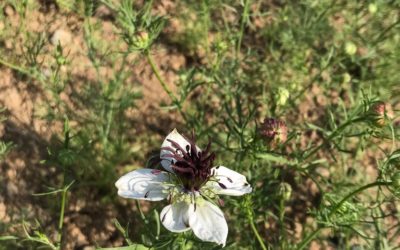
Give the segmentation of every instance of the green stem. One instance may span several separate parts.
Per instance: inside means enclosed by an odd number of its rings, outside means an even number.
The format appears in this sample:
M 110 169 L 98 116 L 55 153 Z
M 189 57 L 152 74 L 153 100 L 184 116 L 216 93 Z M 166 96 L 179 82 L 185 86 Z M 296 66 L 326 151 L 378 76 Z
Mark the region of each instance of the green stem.
M 263 250 L 267 250 L 267 249 L 261 237 L 258 232 L 256 227 L 253 221 L 254 220 L 250 220 L 250 224 L 253 231 L 260 245 Z
M 241 24 L 239 33 L 239 37 L 236 50 L 236 56 L 237 58 L 240 52 L 241 46 L 241 45 L 243 37 L 244 29 L 246 22 L 248 18 L 249 7 L 250 5 L 250 0 L 246 0 L 243 11 L 242 16 Z
M 377 186 L 386 186 L 391 184 L 391 182 L 377 181 L 376 182 L 370 183 L 359 188 L 351 192 L 347 195 L 338 203 L 333 207 L 329 214 L 329 218 L 330 217 L 343 205 L 343 203 L 353 196 L 369 188 Z
M 353 196 L 363 191 L 372 187 L 379 186 L 386 186 L 391 184 L 391 182 L 377 181 L 376 182 L 370 183 L 359 188 L 351 192 L 343 198 L 333 207 L 328 216 L 329 217 L 330 217 L 342 206 L 344 202 L 351 198 Z M 300 250 L 307 246 L 310 241 L 318 235 L 318 233 L 324 228 L 319 228 L 311 234 L 305 239 L 301 242 L 297 249 Z
M 151 67 L 153 72 L 160 83 L 165 92 L 166 92 L 175 105 L 177 106 L 180 113 L 184 119 L 185 121 L 186 119 L 186 117 L 182 110 L 182 107 L 179 101 L 175 96 L 170 89 L 167 84 L 161 76 L 160 72 L 156 65 L 155 64 L 153 59 L 151 56 L 149 51 L 147 49 L 144 53 L 148 62 L 149 63 Z
M 363 117 L 359 117 L 349 120 L 342 124 L 333 131 L 325 140 L 326 141 L 332 140 L 337 134 L 343 130 L 349 125 L 355 122 L 358 122 L 363 120 Z M 326 143 L 327 142 L 324 142 L 322 143 L 316 147 L 311 151 L 305 155 L 303 159 L 307 159 L 314 154 L 323 147 Z
M 267 249 L 260 235 L 257 230 L 255 223 L 254 225 L 253 214 L 255 212 L 253 212 L 251 204 L 251 200 L 250 196 L 246 196 L 245 204 L 246 210 L 247 218 L 253 231 L 253 232 L 257 239 L 260 245 L 263 250 L 267 250 Z
M 65 209 L 66 199 L 67 189 L 64 188 L 62 192 L 62 196 L 61 207 L 60 215 L 58 229 L 58 241 L 59 247 L 61 250 L 63 231 L 62 233 L 63 228 L 63 224 L 64 218 Z
M 177 99 L 169 88 L 167 84 L 163 79 L 156 65 L 155 64 L 153 59 L 148 51 L 146 51 L 145 54 L 148 61 L 151 67 L 153 72 L 164 90 L 168 95 L 174 103 L 178 103 L 178 101 Z
M 282 198 L 281 197 L 280 204 L 279 209 L 280 209 L 279 213 L 280 229 L 280 245 L 281 249 L 284 249 L 284 243 L 286 239 L 286 231 L 284 229 L 284 224 L 285 208 L 284 203 L 285 205 L 285 200 Z
M 318 229 L 306 237 L 300 244 L 297 249 L 300 250 L 307 246 L 310 241 L 322 230 L 322 228 L 318 228 Z
M 2 59 L 1 60 L 2 56 L 0 56 L 0 64 L 11 69 L 16 71 L 33 79 L 37 80 L 42 83 L 44 82 L 43 76 L 39 74 L 37 75 L 36 75 L 28 70 L 28 69 L 23 68 L 8 62 Z
M 139 200 L 136 200 L 136 204 L 139 211 L 140 215 L 142 219 L 145 223 L 146 224 L 148 224 L 148 221 L 143 212 L 141 208 L 141 206 Z

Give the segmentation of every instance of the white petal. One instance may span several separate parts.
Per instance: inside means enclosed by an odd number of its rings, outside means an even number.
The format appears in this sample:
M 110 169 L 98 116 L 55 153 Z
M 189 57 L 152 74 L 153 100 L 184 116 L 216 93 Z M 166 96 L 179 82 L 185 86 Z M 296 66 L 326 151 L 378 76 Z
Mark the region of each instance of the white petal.
M 182 150 L 186 151 L 187 146 L 191 147 L 190 146 L 190 143 L 175 129 L 170 133 L 169 133 L 162 144 L 162 148 L 171 148 L 175 152 L 179 152 L 180 156 L 182 156 L 183 155 L 181 151 L 170 142 L 170 141 L 174 141 L 175 142 L 179 145 Z M 168 150 L 162 149 L 161 149 L 160 156 L 161 160 L 161 164 L 167 171 L 172 172 L 171 163 L 175 163 L 176 160 L 169 156 L 167 156 L 171 154 L 174 153 Z M 201 151 L 199 147 L 196 144 L 196 148 L 198 152 Z
M 166 206 L 161 212 L 160 215 L 161 221 L 164 226 L 164 227 L 173 232 L 182 232 L 186 231 L 190 229 L 188 222 L 188 212 L 189 206 L 187 203 L 183 202 L 178 202 L 180 203 L 175 203 L 171 205 Z
M 214 242 L 221 245 L 225 246 L 226 241 L 228 232 L 228 226 L 224 216 L 221 210 L 216 206 L 208 201 L 203 200 L 195 205 L 191 204 L 189 210 L 189 224 L 195 235 L 200 239 L 204 241 Z
M 139 169 L 134 171 L 130 172 L 119 178 L 115 185 L 118 189 L 118 195 L 119 195 L 125 198 L 130 198 L 143 200 L 158 201 L 163 199 L 168 196 L 168 187 L 164 184 L 170 181 L 169 173 L 158 170 L 152 169 Z
M 212 174 L 214 171 L 214 177 L 217 181 L 209 181 L 207 186 L 211 186 L 211 187 L 215 193 L 219 194 L 236 196 L 240 196 L 251 192 L 252 188 L 247 181 L 245 176 L 237 172 L 223 166 L 218 166 L 220 167 L 215 167 L 211 170 Z

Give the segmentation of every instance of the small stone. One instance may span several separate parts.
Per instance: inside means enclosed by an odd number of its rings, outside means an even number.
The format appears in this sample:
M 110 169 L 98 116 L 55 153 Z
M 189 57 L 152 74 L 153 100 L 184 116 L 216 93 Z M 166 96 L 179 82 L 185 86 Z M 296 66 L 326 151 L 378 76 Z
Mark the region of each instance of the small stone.
M 14 183 L 10 182 L 9 182 L 6 187 L 7 191 L 7 195 L 10 197 L 12 197 L 19 193 L 19 188 Z
M 52 44 L 56 46 L 57 45 L 60 43 L 63 46 L 67 45 L 72 42 L 72 37 L 71 33 L 67 31 L 62 29 L 57 29 L 53 34 L 50 41 L 51 41 Z
M 112 13 L 111 9 L 104 5 L 100 5 L 100 7 L 99 5 L 95 11 L 95 16 L 102 18 L 108 18 L 112 17 Z
M 7 214 L 6 211 L 6 207 L 4 203 L 2 202 L 0 202 L 0 220 L 4 219 L 5 218 Z
M 14 16 L 15 12 L 13 8 L 11 7 L 13 6 L 7 5 L 4 9 L 4 11 L 5 15 L 9 17 Z

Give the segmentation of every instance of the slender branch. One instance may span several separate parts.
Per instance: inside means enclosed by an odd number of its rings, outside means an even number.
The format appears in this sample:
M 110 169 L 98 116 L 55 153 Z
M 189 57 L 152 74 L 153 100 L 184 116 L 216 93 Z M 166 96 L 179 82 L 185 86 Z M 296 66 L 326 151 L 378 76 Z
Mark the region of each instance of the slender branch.
M 250 200 L 250 196 L 246 197 L 246 210 L 247 218 L 249 222 L 253 232 L 257 239 L 260 245 L 263 250 L 267 250 L 267 249 L 259 233 L 258 232 L 256 227 L 254 223 L 253 216 L 253 212 L 250 204 L 248 203 L 252 202 Z
M 253 221 L 254 220 L 250 220 L 250 224 L 253 231 L 260 245 L 263 250 L 267 250 L 267 249 L 261 237 L 258 232 L 256 227 Z
M 6 61 L 1 58 L 1 55 L 0 57 L 0 65 L 4 65 L 4 66 L 16 71 L 31 78 L 35 80 L 37 80 L 43 84 L 44 80 L 44 76 L 38 73 L 36 75 L 34 72 L 30 72 L 30 70 L 13 64 Z
M 246 0 L 243 11 L 242 16 L 241 24 L 239 33 L 239 37 L 236 50 L 236 56 L 237 58 L 240 52 L 241 46 L 241 45 L 243 37 L 244 29 L 246 22 L 248 18 L 249 8 L 250 4 L 250 0 Z
M 62 234 L 63 226 L 64 217 L 65 209 L 66 197 L 67 191 L 65 188 L 62 193 L 61 209 L 60 214 L 58 229 L 58 243 L 61 249 L 62 241 L 62 240 L 63 232 Z
M 343 203 L 353 196 L 369 188 L 377 186 L 387 186 L 391 184 L 391 182 L 377 181 L 376 182 L 370 183 L 359 188 L 351 192 L 347 195 L 338 203 L 333 207 L 329 214 L 329 218 L 330 217 L 343 205 Z
M 332 139 L 336 136 L 338 135 L 338 133 L 345 129 L 347 126 L 355 122 L 358 122 L 363 120 L 363 117 L 358 117 L 347 121 L 335 129 L 325 140 L 325 142 L 323 142 L 308 153 L 307 152 L 303 159 L 307 159 L 314 154 L 326 144 L 326 141 L 328 141 Z
M 359 188 L 351 192 L 343 198 L 333 207 L 328 216 L 329 217 L 330 217 L 342 206 L 344 202 L 351 198 L 353 196 L 363 191 L 372 187 L 379 186 L 387 186 L 391 184 L 391 182 L 377 181 L 376 182 L 370 183 Z M 307 246 L 310 241 L 315 238 L 318 234 L 323 228 L 324 227 L 321 227 L 306 237 L 300 244 L 297 249 L 300 250 Z
M 305 238 L 300 244 L 297 249 L 300 250 L 307 246 L 312 239 L 318 235 L 318 234 L 322 229 L 323 228 L 319 228 Z
M 185 121 L 186 119 L 186 117 L 182 110 L 182 107 L 179 101 L 170 89 L 167 84 L 161 76 L 160 72 L 155 63 L 148 50 L 147 49 L 144 53 L 148 62 L 149 63 L 151 67 L 153 72 L 160 83 L 165 92 L 166 92 L 174 104 L 177 106 L 180 113 L 184 119 Z
M 178 101 L 177 99 L 169 88 L 167 84 L 163 79 L 160 74 L 159 70 L 155 64 L 153 59 L 148 51 L 146 51 L 145 54 L 147 60 L 151 67 L 153 72 L 164 90 L 168 95 L 174 103 L 178 103 Z

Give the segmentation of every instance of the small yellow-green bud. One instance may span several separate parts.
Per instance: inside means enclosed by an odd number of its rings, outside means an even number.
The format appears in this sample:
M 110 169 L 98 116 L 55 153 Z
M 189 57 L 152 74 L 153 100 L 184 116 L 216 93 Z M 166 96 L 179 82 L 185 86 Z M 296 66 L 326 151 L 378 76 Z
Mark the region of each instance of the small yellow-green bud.
M 346 42 L 345 47 L 345 51 L 347 54 L 352 56 L 353 55 L 357 52 L 357 47 L 354 43 L 349 41 L 350 42 Z
M 343 76 L 343 83 L 349 83 L 351 80 L 351 75 L 347 73 L 344 73 Z
M 146 49 L 149 45 L 149 34 L 145 31 L 138 31 L 135 35 L 133 39 L 133 44 L 136 48 L 141 49 Z
M 284 106 L 286 103 L 290 95 L 289 91 L 285 88 L 281 87 L 278 88 L 277 96 L 277 100 L 276 102 L 278 106 Z
M 371 14 L 375 14 L 377 12 L 378 8 L 376 4 L 374 3 L 370 3 L 368 6 L 368 10 Z
M 229 48 L 228 47 L 227 43 L 223 41 L 219 41 L 216 45 L 217 50 L 220 51 L 225 51 Z
M 292 193 L 292 189 L 291 185 L 285 182 L 284 182 L 280 184 L 279 189 L 279 193 L 282 198 L 282 199 L 286 201 L 290 199 Z

